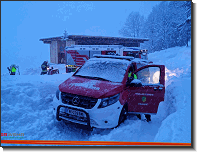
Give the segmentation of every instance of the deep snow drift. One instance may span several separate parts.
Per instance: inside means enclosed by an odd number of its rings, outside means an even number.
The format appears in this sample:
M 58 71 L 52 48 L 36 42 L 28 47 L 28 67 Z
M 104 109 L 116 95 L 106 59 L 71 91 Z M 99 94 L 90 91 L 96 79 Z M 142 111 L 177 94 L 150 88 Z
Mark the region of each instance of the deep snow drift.
M 117 128 L 113 129 L 96 129 L 92 132 L 85 130 L 79 125 L 74 124 L 61 121 L 62 122 L 57 122 L 54 117 L 52 111 L 52 101 L 59 84 L 64 81 L 72 75 L 72 73 L 66 74 L 64 65 L 53 65 L 54 68 L 60 68 L 60 74 L 52 75 L 40 75 L 40 67 L 32 69 L 28 69 L 21 71 L 21 75 L 11 76 L 7 74 L 1 74 L 1 133 L 24 133 L 22 140 L 72 140 L 85 141 L 89 140 L 94 141 L 115 141 L 162 142 L 180 142 L 191 143 L 191 47 L 176 47 L 149 54 L 149 60 L 152 60 L 156 64 L 164 64 L 166 67 L 166 88 L 165 101 L 160 103 L 159 109 L 157 115 L 152 116 L 152 121 L 148 123 L 140 120 L 135 116 L 129 116 L 128 119 Z M 11 138 L 1 137 L 2 141 L 4 139 L 9 139 Z M 23 147 L 28 145 L 19 145 Z M 7 146 L 7 144 L 3 144 L 3 146 Z

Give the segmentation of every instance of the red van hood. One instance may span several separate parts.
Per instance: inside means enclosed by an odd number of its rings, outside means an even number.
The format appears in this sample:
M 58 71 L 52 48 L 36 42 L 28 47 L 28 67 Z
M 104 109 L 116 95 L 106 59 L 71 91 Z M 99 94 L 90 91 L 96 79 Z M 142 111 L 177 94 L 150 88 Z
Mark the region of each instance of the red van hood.
M 91 97 L 96 98 L 104 98 L 112 96 L 121 92 L 123 88 L 123 87 L 122 83 L 118 83 L 106 81 L 97 80 L 84 78 L 73 76 L 72 76 L 64 82 L 59 85 L 59 89 L 61 92 L 65 92 L 69 93 L 74 94 Z

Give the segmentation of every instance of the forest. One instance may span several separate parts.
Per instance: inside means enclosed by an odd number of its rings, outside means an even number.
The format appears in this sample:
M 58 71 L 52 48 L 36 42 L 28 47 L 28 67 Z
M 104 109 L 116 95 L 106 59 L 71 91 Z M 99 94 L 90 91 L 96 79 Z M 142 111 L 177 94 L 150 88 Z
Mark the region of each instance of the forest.
M 177 46 L 188 46 L 188 44 L 191 39 L 191 8 L 192 4 L 191 1 L 162 1 L 162 2 L 152 8 L 152 10 L 148 17 L 146 18 L 138 12 L 131 12 L 128 16 L 123 26 L 119 31 L 120 35 L 125 36 L 123 37 L 143 38 L 147 38 L 150 40 L 140 46 L 143 47 L 149 50 L 149 52 L 153 52 Z

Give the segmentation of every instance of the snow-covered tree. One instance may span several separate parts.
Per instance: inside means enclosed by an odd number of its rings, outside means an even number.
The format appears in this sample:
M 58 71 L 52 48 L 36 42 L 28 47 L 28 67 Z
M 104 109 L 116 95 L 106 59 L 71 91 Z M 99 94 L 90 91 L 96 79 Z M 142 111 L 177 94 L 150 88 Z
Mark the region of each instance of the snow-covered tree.
M 66 30 L 64 30 L 63 37 L 64 40 L 66 40 L 68 36 L 68 34 Z
M 184 19 L 181 24 L 177 25 L 177 27 L 179 31 L 180 37 L 184 40 L 183 43 L 183 44 L 187 44 L 188 47 L 188 42 L 190 41 L 191 37 L 191 1 L 184 1 L 184 2 L 181 7 L 185 10 L 183 17 Z
M 153 7 L 151 12 L 147 18 L 147 19 L 139 21 L 140 16 L 133 12 L 129 15 L 126 21 L 124 26 L 119 32 L 124 36 L 132 37 L 139 36 L 144 38 L 148 38 L 150 40 L 144 44 L 142 45 L 151 52 L 157 51 L 168 48 L 178 46 L 182 46 L 187 45 L 191 38 L 191 1 L 162 1 L 157 5 Z M 135 26 L 137 25 L 141 25 L 139 27 Z M 139 23 L 140 24 L 135 24 L 135 23 Z
M 156 18 L 156 13 L 155 15 L 156 9 L 155 11 L 156 7 L 153 7 L 152 11 L 146 20 L 143 25 L 142 32 L 141 36 L 142 35 L 145 38 L 149 38 L 149 41 L 145 44 L 147 45 L 143 47 L 145 47 L 151 52 L 153 52 L 151 51 L 155 49 L 154 48 L 156 37 L 156 25 L 157 27 Z
M 152 52 L 172 47 L 177 46 L 182 46 L 187 44 L 191 37 L 191 2 L 189 1 L 176 1 L 164 2 L 164 1 L 154 7 L 153 7 L 152 11 L 149 15 L 145 22 L 142 33 L 145 38 L 149 38 L 149 42 L 146 43 L 146 47 Z
M 184 16 L 183 18 L 184 14 L 184 9 L 180 6 L 184 3 L 180 1 L 171 1 L 170 3 L 169 1 L 168 17 L 169 21 L 168 32 L 168 48 L 171 47 L 177 46 L 181 46 L 183 39 L 179 37 L 179 30 L 177 29 L 177 25 L 178 25 L 184 21 Z
M 119 31 L 120 34 L 127 37 L 139 37 L 140 35 L 140 34 L 144 20 L 144 17 L 139 14 L 139 12 L 131 12 L 127 18 L 125 23 L 122 29 L 120 30 Z

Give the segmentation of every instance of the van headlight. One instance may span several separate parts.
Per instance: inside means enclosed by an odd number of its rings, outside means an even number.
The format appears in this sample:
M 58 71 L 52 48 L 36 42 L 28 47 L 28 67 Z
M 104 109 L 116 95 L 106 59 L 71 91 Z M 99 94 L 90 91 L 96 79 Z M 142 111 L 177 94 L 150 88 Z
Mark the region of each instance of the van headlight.
M 59 100 L 60 89 L 59 91 L 59 88 L 56 92 L 56 98 Z
M 113 104 L 117 102 L 119 99 L 120 94 L 116 94 L 115 96 L 110 97 L 101 99 L 101 102 L 99 106 L 97 107 L 99 108 L 103 108 Z

